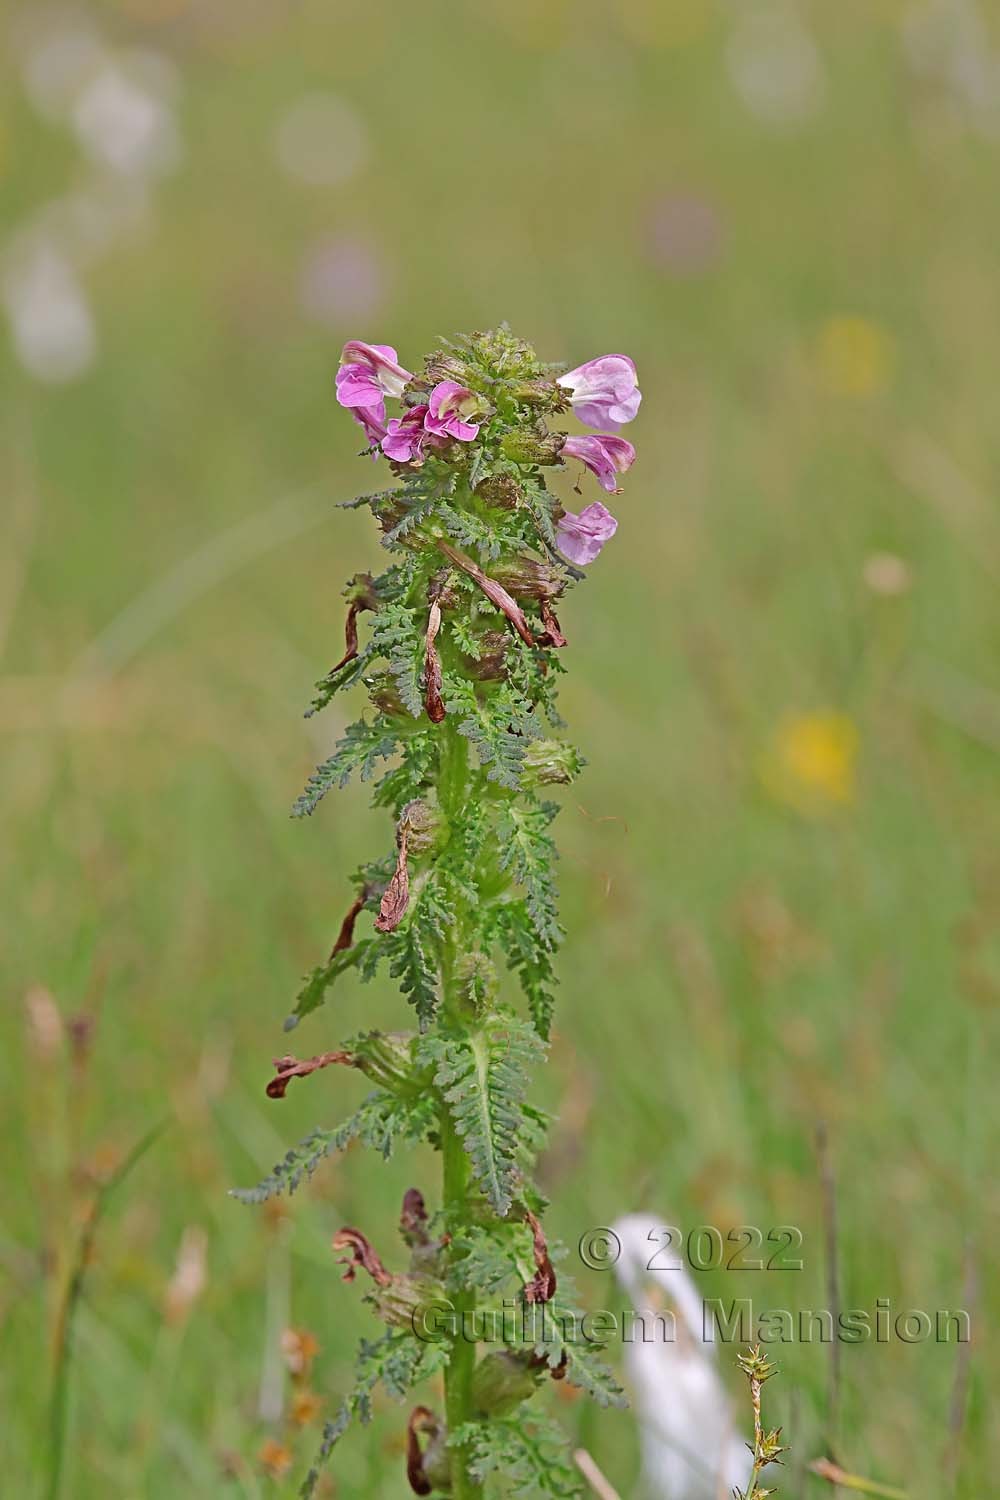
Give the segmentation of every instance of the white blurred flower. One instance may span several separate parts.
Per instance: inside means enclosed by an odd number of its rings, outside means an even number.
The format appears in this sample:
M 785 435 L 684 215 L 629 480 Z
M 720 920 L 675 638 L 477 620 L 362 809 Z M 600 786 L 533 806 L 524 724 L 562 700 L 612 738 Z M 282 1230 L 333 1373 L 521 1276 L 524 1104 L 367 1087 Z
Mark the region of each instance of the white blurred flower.
M 203 1293 L 207 1284 L 207 1259 L 208 1237 L 206 1232 L 201 1226 L 187 1226 L 183 1231 L 174 1272 L 167 1286 L 164 1305 L 165 1320 L 172 1323 L 183 1322 L 196 1301 Z
M 70 262 L 48 242 L 34 240 L 17 247 L 7 256 L 0 280 L 0 292 L 8 318 L 14 347 L 23 365 L 33 376 L 47 383 L 67 383 L 85 374 L 97 357 L 98 347 L 96 326 L 87 297 Z
M 733 1424 L 729 1401 L 716 1365 L 710 1327 L 705 1331 L 702 1299 L 687 1272 L 680 1267 L 648 1268 L 663 1241 L 658 1232 L 661 1221 L 636 1213 L 619 1219 L 613 1227 L 622 1249 L 614 1270 L 637 1312 L 649 1319 L 650 1336 L 645 1340 L 637 1323 L 633 1340 L 624 1342 L 627 1375 L 640 1428 L 643 1485 L 650 1500 L 714 1500 L 745 1484 L 752 1462 L 745 1443 Z M 672 1341 L 656 1334 L 653 1320 L 667 1303 L 676 1318 L 676 1338 Z
M 334 94 L 314 93 L 302 97 L 289 109 L 278 123 L 274 137 L 274 150 L 277 161 L 288 176 L 311 186 L 336 186 L 347 182 L 363 168 L 368 156 L 368 141 L 364 123 L 353 108 Z
M 795 125 L 813 116 L 821 107 L 825 90 L 825 74 L 819 50 L 794 7 L 785 0 L 767 0 L 747 7 L 735 20 L 726 49 L 727 67 L 736 92 L 750 111 L 765 123 L 777 126 Z
M 155 53 L 133 52 L 107 62 L 93 75 L 74 102 L 71 121 L 80 143 L 96 162 L 124 175 L 138 177 L 164 174 L 174 168 L 180 159 L 180 140 L 170 101 L 172 74 L 167 62 Z
M 377 316 L 384 304 L 387 278 L 382 255 L 376 243 L 364 237 L 350 233 L 325 236 L 309 249 L 303 264 L 300 285 L 300 299 L 304 311 L 321 323 L 336 327 L 348 321 L 363 322 Z
M 910 589 L 912 582 L 911 569 L 904 559 L 892 553 L 878 552 L 870 555 L 865 559 L 863 570 L 863 580 L 873 593 L 886 597 L 895 597 L 904 594 Z
M 653 203 L 649 218 L 648 242 L 651 259 L 669 273 L 678 277 L 696 275 L 712 268 L 721 254 L 724 237 L 724 228 L 718 209 L 711 199 L 696 192 L 676 190 L 664 194 Z
M 79 18 L 44 13 L 30 17 L 32 25 L 22 24 L 20 37 L 15 36 L 15 45 L 21 56 L 22 77 L 27 94 L 37 111 L 52 122 L 64 121 L 87 82 L 101 67 L 105 59 L 105 50 L 96 32 Z
M 79 268 L 93 265 L 117 243 L 136 239 L 150 222 L 151 204 L 149 191 L 141 179 L 123 178 L 111 173 L 94 173 L 67 193 L 43 205 L 33 220 L 33 229 L 53 243 Z
M 903 28 L 904 45 L 912 67 L 921 75 L 937 78 L 947 91 L 951 101 L 974 127 L 991 137 L 1000 136 L 1000 52 L 992 43 L 989 27 L 980 5 L 974 0 L 925 0 L 907 14 Z

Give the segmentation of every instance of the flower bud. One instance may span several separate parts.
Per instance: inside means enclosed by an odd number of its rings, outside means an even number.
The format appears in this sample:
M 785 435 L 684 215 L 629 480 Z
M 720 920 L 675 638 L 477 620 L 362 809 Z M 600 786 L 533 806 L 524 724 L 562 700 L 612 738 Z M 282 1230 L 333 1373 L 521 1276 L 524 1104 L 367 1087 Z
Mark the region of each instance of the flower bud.
M 480 635 L 477 642 L 480 654 L 477 660 L 465 655 L 463 661 L 470 676 L 481 681 L 490 681 L 502 679 L 507 675 L 506 664 L 509 636 L 506 632 L 487 630 Z
M 484 1416 L 497 1417 L 508 1414 L 533 1395 L 544 1375 L 544 1364 L 533 1360 L 531 1354 L 517 1354 L 507 1349 L 491 1353 L 476 1366 L 472 1383 L 472 1399 L 479 1413 Z
M 565 438 L 564 434 L 530 432 L 515 430 L 505 434 L 501 441 L 501 447 L 505 456 L 519 463 L 547 465 L 554 465 L 560 462 L 560 456 Z
M 516 598 L 540 600 L 557 596 L 562 589 L 562 581 L 551 566 L 523 554 L 499 561 L 492 566 L 492 577 Z
M 418 859 L 422 856 L 439 850 L 447 839 L 448 825 L 438 806 L 422 799 L 415 799 L 403 807 L 400 817 L 400 827 L 405 823 L 407 830 L 407 847 L 410 856 Z
M 581 758 L 575 748 L 561 741 L 547 739 L 530 742 L 525 750 L 523 764 L 523 778 L 526 785 L 541 785 L 570 784 L 580 772 Z
M 414 1086 L 414 1065 L 412 1053 L 414 1034 L 410 1032 L 385 1033 L 374 1030 L 351 1041 L 351 1053 L 354 1065 L 378 1086 L 394 1092 Z
M 439 1280 L 422 1274 L 405 1273 L 391 1278 L 387 1285 L 378 1284 L 372 1298 L 380 1319 L 389 1326 L 404 1329 L 412 1333 L 416 1319 L 430 1306 L 440 1300 L 443 1294 L 443 1285 Z
M 433 354 L 427 358 L 425 364 L 427 385 L 431 385 L 448 380 L 465 385 L 471 372 L 467 363 L 450 353 L 443 352 Z
M 476 485 L 474 492 L 476 496 L 489 506 L 500 509 L 515 510 L 522 500 L 522 491 L 512 474 L 503 473 L 487 476 Z
M 557 413 L 567 409 L 570 403 L 568 392 L 562 388 L 560 383 L 548 379 L 538 378 L 524 381 L 514 387 L 513 393 L 520 402 L 537 407 L 543 411 Z
M 356 1068 L 381 1089 L 387 1089 L 394 1095 L 406 1089 L 412 1089 L 423 1076 L 414 1072 L 414 1032 L 361 1032 L 360 1037 L 353 1037 L 351 1043 L 351 1067 Z

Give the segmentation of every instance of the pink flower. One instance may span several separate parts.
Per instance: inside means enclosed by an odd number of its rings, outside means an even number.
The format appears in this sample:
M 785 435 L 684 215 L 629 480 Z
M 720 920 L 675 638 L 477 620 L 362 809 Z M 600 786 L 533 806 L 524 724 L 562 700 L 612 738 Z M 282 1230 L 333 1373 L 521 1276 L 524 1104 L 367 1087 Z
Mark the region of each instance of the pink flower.
M 385 396 L 399 397 L 411 374 L 398 364 L 396 350 L 391 346 L 371 345 L 352 339 L 344 345 L 336 378 L 337 401 L 346 408 L 363 408 L 373 413 L 377 421 L 385 422 Z
M 570 391 L 570 399 L 575 415 L 587 426 L 616 430 L 636 416 L 641 400 L 634 363 L 627 355 L 614 354 L 595 358 L 558 377 L 557 383 Z
M 461 441 L 473 441 L 478 434 L 480 424 L 463 420 L 464 416 L 477 414 L 477 399 L 471 391 L 453 381 L 443 381 L 436 384 L 430 394 L 425 425 L 428 431 L 440 435 L 446 435 Z
M 386 428 L 384 424 L 377 416 L 373 408 L 360 406 L 353 406 L 351 410 L 353 417 L 364 429 L 369 446 L 377 450 L 386 435 Z M 371 456 L 377 460 L 378 454 L 376 450 Z
M 576 565 L 584 566 L 595 560 L 604 545 L 616 533 L 618 522 L 601 502 L 594 502 L 578 514 L 566 511 L 557 524 L 557 543 L 560 550 L 567 559 Z
M 628 441 L 618 437 L 601 434 L 570 436 L 565 439 L 560 454 L 565 459 L 579 458 L 596 476 L 603 488 L 610 493 L 618 493 L 614 474 L 629 470 L 635 459 L 635 449 Z
M 428 410 L 427 404 L 418 404 L 408 409 L 401 418 L 390 419 L 386 433 L 382 440 L 382 450 L 388 458 L 401 463 L 422 463 L 426 448 L 444 446 L 442 440 L 425 430 L 425 421 Z

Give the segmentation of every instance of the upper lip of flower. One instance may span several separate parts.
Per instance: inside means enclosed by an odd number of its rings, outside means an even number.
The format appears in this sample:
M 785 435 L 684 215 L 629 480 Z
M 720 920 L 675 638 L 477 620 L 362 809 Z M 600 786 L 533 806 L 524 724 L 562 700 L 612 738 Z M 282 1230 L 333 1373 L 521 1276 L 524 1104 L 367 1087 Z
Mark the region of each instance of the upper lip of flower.
M 472 441 L 478 434 L 480 421 L 467 421 L 464 409 L 473 408 L 468 414 L 473 416 L 476 404 L 473 392 L 454 381 L 445 380 L 436 384 L 430 393 L 423 426 L 430 432 L 450 435 L 461 441 Z
M 571 392 L 570 401 L 577 416 L 588 426 L 618 428 L 633 419 L 637 414 L 641 400 L 635 365 L 628 355 L 612 354 L 597 357 L 558 377 L 557 383 Z
M 399 364 L 396 350 L 393 346 L 383 345 L 371 345 L 359 340 L 349 340 L 344 344 L 341 356 L 341 366 L 360 364 L 365 366 L 374 373 L 399 385 L 399 391 L 387 391 L 387 394 L 400 394 L 403 386 L 411 379 L 411 373 Z
M 342 406 L 370 408 L 379 422 L 385 421 L 385 396 L 400 397 L 412 374 L 399 364 L 395 348 L 387 345 L 371 345 L 358 340 L 350 340 L 343 346 L 340 365 L 336 377 L 337 398 Z

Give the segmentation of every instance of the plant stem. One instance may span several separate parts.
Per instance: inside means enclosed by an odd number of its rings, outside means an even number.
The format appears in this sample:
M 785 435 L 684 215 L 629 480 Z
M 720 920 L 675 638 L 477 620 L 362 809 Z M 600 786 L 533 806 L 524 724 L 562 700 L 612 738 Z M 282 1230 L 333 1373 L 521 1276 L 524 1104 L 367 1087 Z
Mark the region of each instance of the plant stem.
M 449 1430 L 453 1432 L 472 1418 L 471 1386 L 476 1360 L 476 1348 L 471 1336 L 475 1301 L 474 1292 L 456 1292 L 452 1298 L 455 1311 L 455 1334 L 450 1361 L 445 1373 L 445 1399 L 446 1419 Z M 466 1195 L 468 1179 L 468 1161 L 463 1143 L 448 1118 L 442 1116 L 442 1147 L 444 1163 L 444 1202 L 447 1210 L 461 1210 Z M 482 1486 L 469 1476 L 466 1455 L 462 1448 L 456 1447 L 453 1452 L 451 1480 L 454 1500 L 482 1494 Z
M 472 1290 L 453 1294 L 456 1328 L 450 1361 L 445 1373 L 445 1407 L 448 1430 L 454 1432 L 473 1417 L 471 1385 L 476 1362 L 476 1347 L 472 1336 L 475 1294 Z M 462 1138 L 457 1134 L 446 1106 L 440 1114 L 440 1132 L 443 1166 L 443 1204 L 449 1223 L 464 1220 L 469 1182 L 469 1161 Z M 467 741 L 449 724 L 444 729 L 439 766 L 438 796 L 443 815 L 450 821 L 459 819 L 466 794 L 468 774 Z M 460 1023 L 465 1020 L 455 974 L 457 957 L 465 951 L 465 910 L 459 907 L 453 914 L 453 923 L 441 957 L 442 1008 L 448 1017 Z M 451 1493 L 454 1500 L 463 1500 L 483 1494 L 483 1486 L 470 1476 L 464 1448 L 454 1448 L 451 1467 Z
M 53 1385 L 49 1417 L 49 1468 L 46 1494 L 49 1500 L 57 1500 L 61 1492 L 69 1398 L 69 1383 L 76 1315 L 100 1222 L 111 1196 L 165 1129 L 168 1121 L 164 1120 L 156 1124 L 142 1137 L 98 1190 L 81 1232 L 56 1330 Z

